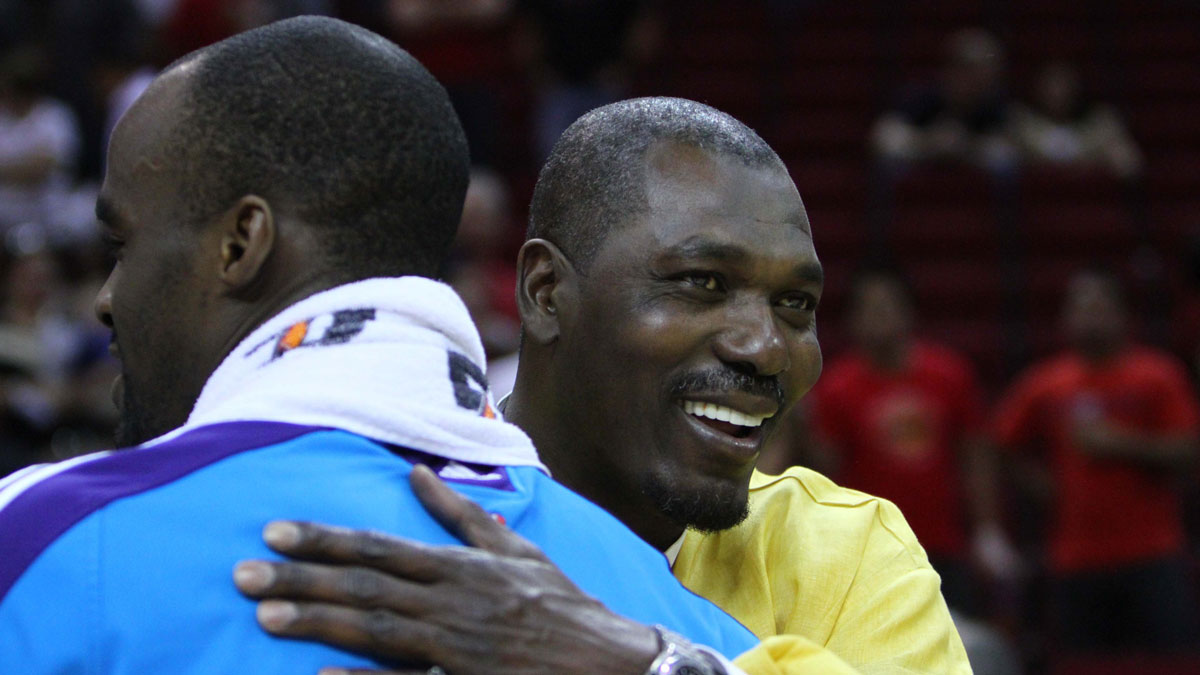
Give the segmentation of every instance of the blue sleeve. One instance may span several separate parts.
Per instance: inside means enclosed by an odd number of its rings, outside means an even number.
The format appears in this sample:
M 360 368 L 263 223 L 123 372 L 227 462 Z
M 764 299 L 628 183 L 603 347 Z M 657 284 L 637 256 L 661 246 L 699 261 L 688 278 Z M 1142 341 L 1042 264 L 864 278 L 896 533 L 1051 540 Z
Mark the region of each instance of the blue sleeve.
M 76 527 L 45 550 L 13 586 L 0 604 L 0 671 L 34 673 L 41 675 L 81 675 L 106 672 L 105 651 L 98 649 L 101 603 L 100 594 L 98 548 L 100 529 L 94 520 Z

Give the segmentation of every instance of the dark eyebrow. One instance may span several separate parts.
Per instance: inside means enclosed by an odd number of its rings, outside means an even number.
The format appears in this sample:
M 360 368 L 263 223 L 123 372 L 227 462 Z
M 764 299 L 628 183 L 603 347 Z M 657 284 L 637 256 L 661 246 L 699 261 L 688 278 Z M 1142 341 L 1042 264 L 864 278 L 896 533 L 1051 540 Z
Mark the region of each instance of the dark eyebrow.
M 802 263 L 795 268 L 795 272 L 796 276 L 808 282 L 824 286 L 824 274 L 822 266 L 816 261 Z
M 702 259 L 734 264 L 746 261 L 749 257 L 747 251 L 738 246 L 697 237 L 692 237 L 666 249 L 658 257 L 663 260 L 687 260 Z M 794 269 L 795 276 L 807 283 L 824 285 L 824 273 L 821 264 L 813 259 L 799 263 Z
M 749 256 L 745 250 L 735 245 L 723 243 L 697 237 L 692 237 L 664 250 L 659 257 L 667 259 L 706 259 L 733 263 L 743 261 Z

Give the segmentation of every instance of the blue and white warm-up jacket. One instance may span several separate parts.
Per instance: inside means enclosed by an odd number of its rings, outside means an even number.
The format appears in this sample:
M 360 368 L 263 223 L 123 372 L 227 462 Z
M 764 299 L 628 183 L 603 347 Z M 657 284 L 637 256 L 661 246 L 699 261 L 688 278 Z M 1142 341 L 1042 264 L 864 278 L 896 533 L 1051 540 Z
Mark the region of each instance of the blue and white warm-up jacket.
M 254 673 L 258 675 L 315 673 L 322 666 L 370 667 L 376 663 L 321 645 L 273 638 L 256 625 L 254 602 L 237 593 L 231 571 L 240 559 L 278 559 L 260 540 L 265 523 L 279 519 L 309 520 L 356 528 L 368 528 L 435 544 L 458 543 L 429 516 L 410 491 L 408 475 L 417 457 L 348 432 L 272 422 L 228 422 L 197 428 L 160 444 L 26 471 L 0 488 L 0 672 L 45 674 Z M 665 625 L 732 658 L 757 643 L 752 634 L 713 605 L 686 590 L 673 577 L 664 558 L 614 518 L 531 467 L 479 469 L 456 481 L 462 467 L 452 465 L 459 473 L 442 473 L 449 483 L 535 543 L 581 587 L 616 612 L 644 623 Z

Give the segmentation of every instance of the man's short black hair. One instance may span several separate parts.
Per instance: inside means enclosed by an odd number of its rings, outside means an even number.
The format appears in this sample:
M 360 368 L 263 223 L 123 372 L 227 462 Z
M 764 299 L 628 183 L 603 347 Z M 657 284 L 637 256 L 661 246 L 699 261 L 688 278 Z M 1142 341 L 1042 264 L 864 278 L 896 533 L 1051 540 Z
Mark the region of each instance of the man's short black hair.
M 542 238 L 555 243 L 582 271 L 586 269 L 610 230 L 647 208 L 646 189 L 647 172 L 646 153 L 655 142 L 673 142 L 736 158 L 752 167 L 776 166 L 785 171 L 781 160 L 765 141 L 744 124 L 729 115 L 704 104 L 679 98 L 657 97 L 628 100 L 597 108 L 573 123 L 558 140 L 538 178 L 531 205 L 527 238 Z
M 313 228 L 321 236 L 332 272 L 349 280 L 373 276 L 434 275 L 455 234 L 467 185 L 469 165 L 466 138 L 444 88 L 417 60 L 393 43 L 361 27 L 325 17 L 296 17 L 243 33 L 188 55 L 170 67 L 189 69 L 180 122 L 173 128 L 170 151 L 182 160 L 185 194 L 179 195 L 192 222 L 203 222 L 229 208 L 241 196 L 255 193 Z

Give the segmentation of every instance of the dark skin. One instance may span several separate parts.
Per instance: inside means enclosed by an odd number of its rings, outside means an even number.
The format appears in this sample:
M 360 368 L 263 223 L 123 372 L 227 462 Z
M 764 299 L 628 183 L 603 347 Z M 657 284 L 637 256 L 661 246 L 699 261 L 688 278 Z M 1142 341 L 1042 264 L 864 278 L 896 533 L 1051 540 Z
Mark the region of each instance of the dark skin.
M 98 319 L 113 330 L 112 352 L 122 360 L 122 374 L 113 385 L 114 402 L 123 415 L 118 445 L 134 445 L 183 425 L 208 376 L 235 345 L 264 320 L 303 297 L 333 285 L 319 270 L 317 250 L 305 227 L 290 220 L 285 208 L 249 194 L 224 207 L 214 206 L 215 216 L 203 223 L 190 223 L 181 210 L 178 198 L 186 181 L 167 142 L 169 128 L 179 116 L 178 108 L 188 80 L 188 71 L 178 68 L 162 75 L 117 126 L 110 146 L 109 166 L 97 203 L 97 215 L 117 262 L 94 302 Z
M 307 225 L 290 216 L 286 204 L 273 204 L 256 195 L 244 195 L 205 223 L 184 222 L 177 203 L 184 181 L 165 140 L 187 82 L 186 69 L 163 74 L 123 120 L 114 134 L 106 177 L 97 210 L 118 261 L 95 301 L 97 316 L 114 330 L 114 352 L 123 354 L 123 376 L 113 390 L 124 417 L 137 419 L 127 427 L 127 443 L 137 443 L 183 424 L 210 373 L 236 344 L 266 319 L 300 299 L 338 284 Z M 649 628 L 616 616 L 580 591 L 532 546 L 491 522 L 477 507 L 458 498 L 420 469 L 414 473 L 414 488 L 453 531 L 480 548 L 439 549 L 391 546 L 383 540 L 348 546 L 337 535 L 300 537 L 292 549 L 273 527 L 269 539 L 278 550 L 380 566 L 381 572 L 358 571 L 345 580 L 311 575 L 321 570 L 303 567 L 277 573 L 272 588 L 286 592 L 288 582 L 301 582 L 310 601 L 347 592 L 376 611 L 342 613 L 310 603 L 288 627 L 301 632 L 331 623 L 338 626 L 337 639 L 348 648 L 371 651 L 389 658 L 406 654 L 416 661 L 436 659 L 460 672 L 471 672 L 459 663 L 485 661 L 483 672 L 562 672 L 582 648 L 619 672 L 643 672 L 658 651 L 657 636 Z M 597 630 L 602 637 L 537 661 L 539 671 L 519 647 L 533 640 L 559 639 L 559 633 L 574 635 Z M 454 640 L 456 623 L 464 617 L 492 630 L 490 639 Z M 533 613 L 553 618 L 532 637 L 521 617 Z M 423 603 L 412 590 L 442 578 L 453 590 L 430 589 Z M 264 603 L 259 616 L 268 626 L 286 607 Z M 252 593 L 255 565 L 238 577 L 243 588 Z M 480 604 L 474 596 L 497 592 L 503 603 Z M 409 577 L 415 584 L 386 583 L 385 573 Z M 393 646 L 393 641 L 406 639 L 405 648 L 430 650 L 426 657 Z M 348 621 L 362 619 L 369 634 L 347 628 Z M 403 623 L 399 609 L 416 609 L 416 619 Z
M 305 224 L 289 217 L 287 208 L 254 195 L 243 196 L 206 223 L 183 223 L 176 207 L 182 179 L 164 140 L 188 75 L 176 70 L 162 76 L 119 125 L 112 141 L 107 174 L 97 210 L 118 261 L 96 300 L 97 316 L 114 330 L 116 350 L 125 355 L 123 381 L 113 386 L 119 408 L 139 421 L 127 442 L 138 442 L 183 424 L 207 377 L 228 352 L 264 320 L 302 298 L 337 284 L 335 275 L 325 273 L 319 249 Z M 338 626 L 337 639 L 348 647 L 399 657 L 401 651 L 388 651 L 389 640 L 418 637 L 404 645 L 429 648 L 428 657 L 467 673 L 453 658 L 486 660 L 485 672 L 564 672 L 565 661 L 575 660 L 579 651 L 561 650 L 534 669 L 520 646 L 535 640 L 599 629 L 602 639 L 573 645 L 595 654 L 617 672 L 643 672 L 658 650 L 657 636 L 645 626 L 616 616 L 577 589 L 532 546 L 494 523 L 474 505 L 457 498 L 429 474 L 416 471 L 413 486 L 448 527 L 479 548 L 441 549 L 391 546 L 381 540 L 348 548 L 335 532 L 323 537 L 301 537 L 293 548 L 273 537 L 277 550 L 379 566 L 391 575 L 409 574 L 418 584 L 441 578 L 458 582 L 456 604 L 447 603 L 448 591 L 439 588 L 436 600 L 417 605 L 420 620 L 402 624 L 396 611 L 336 612 L 313 603 L 289 626 L 296 631 L 314 630 L 326 621 Z M 411 601 L 413 585 L 379 585 L 385 574 L 362 571 L 336 582 L 310 578 L 315 568 L 298 568 L 295 575 L 280 571 L 273 587 L 285 591 L 288 581 L 302 581 L 311 601 L 348 592 L 364 604 Z M 454 621 L 464 616 L 493 629 L 490 640 L 453 640 Z M 531 613 L 553 617 L 553 625 L 532 637 L 520 618 Z M 498 592 L 505 603 L 484 606 L 471 595 Z M 264 604 L 259 614 L 266 624 L 280 605 Z M 363 619 L 369 634 L 345 628 L 350 620 Z M 255 576 L 242 574 L 239 581 L 249 593 Z M 179 365 L 178 372 L 163 373 L 167 363 Z M 124 392 L 139 392 L 136 405 Z
M 647 156 L 649 210 L 609 234 L 596 258 L 582 271 L 552 242 L 531 239 L 520 252 L 518 298 L 526 339 L 516 384 L 505 415 L 528 433 L 557 479 L 610 511 L 648 542 L 663 550 L 681 535 L 688 522 L 662 508 L 650 493 L 657 482 L 672 494 L 719 502 L 716 517 L 737 516 L 746 505 L 749 478 L 762 446 L 783 412 L 813 385 L 822 363 L 815 333 L 815 310 L 823 285 L 803 207 L 787 174 L 777 167 L 751 169 L 734 160 L 687 147 L 660 145 Z M 404 604 L 395 584 L 419 580 L 379 558 L 342 555 L 334 545 L 318 544 L 298 556 L 321 565 L 276 563 L 290 581 L 238 587 L 254 598 L 290 600 L 292 620 L 262 624 L 275 635 L 319 641 L 384 657 L 436 664 L 455 674 L 501 672 L 491 659 L 519 658 L 528 668 L 511 672 L 644 673 L 658 648 L 652 629 L 611 616 L 578 620 L 535 606 L 507 617 L 514 639 L 497 641 L 491 627 L 464 611 L 457 616 L 423 612 L 417 620 L 496 650 L 468 660 L 415 646 L 378 627 Z M 487 578 L 508 566 L 543 559 L 514 534 L 489 521 L 462 538 L 483 550 L 438 565 L 432 584 L 453 589 L 460 579 Z M 735 430 L 684 412 L 683 401 L 711 403 L 768 419 L 759 427 Z M 404 556 L 410 542 L 362 533 L 342 535 L 350 545 L 377 546 Z M 471 602 L 504 607 L 521 593 L 487 584 L 471 595 Z M 562 588 L 561 573 L 547 564 L 523 579 L 533 588 Z M 461 534 L 451 494 L 441 503 L 424 502 L 433 514 Z M 735 379 L 700 385 L 688 377 L 712 372 Z M 577 654 L 587 644 L 588 658 L 561 663 L 561 654 Z M 571 604 L 587 614 L 595 610 L 584 595 Z M 358 579 L 369 586 L 367 591 L 346 592 Z
M 610 511 L 649 543 L 663 550 L 682 534 L 685 523 L 665 512 L 647 493 L 648 485 L 661 484 L 677 495 L 698 495 L 738 507 L 746 502 L 749 477 L 766 438 L 784 410 L 813 385 L 822 365 L 814 321 L 822 281 L 802 205 L 787 174 L 777 169 L 754 169 L 690 148 L 664 145 L 649 152 L 648 212 L 612 232 L 584 273 L 549 241 L 527 241 L 519 260 L 522 275 L 518 298 L 527 344 L 505 416 L 528 432 L 556 479 Z M 679 407 L 683 400 L 706 401 L 769 419 L 740 440 L 711 430 Z M 691 387 L 681 396 L 670 385 L 701 372 L 738 373 L 778 385 L 780 397 L 728 387 Z

